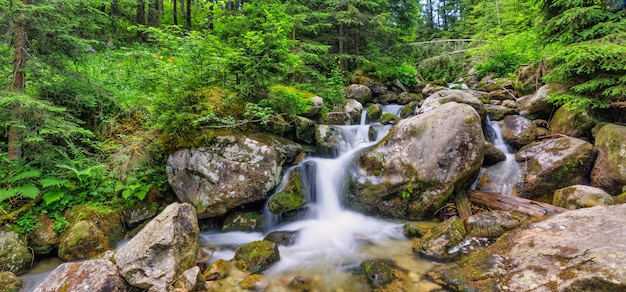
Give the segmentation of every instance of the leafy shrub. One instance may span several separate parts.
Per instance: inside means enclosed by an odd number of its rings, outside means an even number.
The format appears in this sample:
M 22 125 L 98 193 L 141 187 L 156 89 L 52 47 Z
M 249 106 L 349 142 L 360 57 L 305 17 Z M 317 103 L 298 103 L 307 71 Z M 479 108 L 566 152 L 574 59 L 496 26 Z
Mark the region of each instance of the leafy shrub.
M 376 78 L 386 83 L 389 83 L 395 80 L 399 80 L 406 86 L 412 88 L 418 85 L 417 73 L 417 69 L 413 66 L 404 62 L 403 64 L 392 66 L 387 66 L 380 68 L 378 68 L 374 74 Z
M 496 77 L 509 77 L 524 64 L 538 60 L 542 58 L 541 52 L 538 47 L 538 35 L 533 31 L 518 33 L 514 33 L 504 36 L 491 36 L 486 44 L 478 48 L 472 55 L 480 61 L 475 65 L 477 76 L 481 78 L 491 73 Z
M 312 97 L 316 95 L 309 92 L 303 91 L 293 87 L 280 86 L 276 85 L 269 88 L 269 93 L 268 98 L 260 101 L 258 105 L 268 107 L 273 109 L 279 113 L 284 113 L 292 115 L 301 115 L 311 110 L 312 106 Z

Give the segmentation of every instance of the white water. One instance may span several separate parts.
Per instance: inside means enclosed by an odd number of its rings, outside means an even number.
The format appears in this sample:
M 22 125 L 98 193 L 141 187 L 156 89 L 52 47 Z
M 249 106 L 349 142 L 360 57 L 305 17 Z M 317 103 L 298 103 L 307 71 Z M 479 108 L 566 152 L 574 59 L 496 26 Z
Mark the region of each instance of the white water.
M 299 166 L 306 165 L 314 169 L 314 187 L 310 188 L 314 193 L 307 196 L 315 199 L 307 204 L 308 218 L 276 226 L 268 231 L 298 231 L 295 243 L 289 246 L 279 246 L 280 261 L 264 272 L 268 277 L 276 276 L 280 277 L 290 273 L 299 273 L 303 276 L 317 275 L 324 281 L 330 281 L 326 287 L 337 287 L 342 280 L 338 279 L 350 276 L 345 270 L 359 265 L 364 260 L 381 256 L 372 256 L 373 252 L 364 252 L 364 248 L 374 250 L 391 258 L 401 250 L 406 253 L 397 258 L 412 257 L 409 247 L 400 248 L 391 246 L 405 243 L 400 224 L 378 219 L 345 209 L 342 205 L 341 201 L 347 180 L 346 176 L 358 153 L 373 145 L 387 134 L 391 126 L 376 125 L 378 132 L 371 142 L 369 138 L 370 125 L 364 125 L 365 121 L 362 118 L 363 125 L 351 126 L 337 126 L 343 140 L 337 146 L 338 158 L 326 158 L 310 157 L 301 162 Z M 247 239 L 231 238 L 245 233 L 218 233 L 208 234 L 204 233 L 201 241 L 206 246 L 219 246 L 218 242 L 229 242 L 234 245 L 262 239 L 262 234 L 246 234 Z M 217 247 L 214 258 L 232 259 L 234 252 Z M 400 111 L 400 108 L 388 108 L 396 113 Z M 431 263 L 420 264 L 430 267 Z M 227 241 L 224 237 L 231 237 Z
M 488 121 L 495 133 L 494 146 L 504 153 L 506 157 L 506 160 L 482 170 L 477 181 L 473 187 L 473 189 L 489 192 L 498 192 L 509 195 L 516 196 L 518 195 L 517 185 L 521 178 L 521 172 L 520 167 L 515 158 L 515 153 L 511 152 L 503 139 L 500 124 L 496 121 Z

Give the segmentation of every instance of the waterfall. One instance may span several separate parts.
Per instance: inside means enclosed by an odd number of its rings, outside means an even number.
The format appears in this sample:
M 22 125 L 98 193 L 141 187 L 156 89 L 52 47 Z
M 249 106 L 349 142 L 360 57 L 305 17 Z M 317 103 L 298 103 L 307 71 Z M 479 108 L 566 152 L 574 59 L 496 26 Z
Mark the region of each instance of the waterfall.
M 491 121 L 487 118 L 486 122 L 493 132 L 493 145 L 505 154 L 506 160 L 481 170 L 477 180 L 472 187 L 472 189 L 489 192 L 498 192 L 509 195 L 516 196 L 518 195 L 517 187 L 521 177 L 521 172 L 520 167 L 515 159 L 515 155 L 503 139 L 500 124 L 496 121 Z

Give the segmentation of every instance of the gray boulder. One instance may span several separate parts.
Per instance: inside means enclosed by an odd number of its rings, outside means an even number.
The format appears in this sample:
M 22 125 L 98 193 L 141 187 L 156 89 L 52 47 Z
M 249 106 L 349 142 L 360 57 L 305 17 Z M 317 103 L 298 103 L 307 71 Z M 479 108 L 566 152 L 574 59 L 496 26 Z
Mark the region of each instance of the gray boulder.
M 127 285 L 114 264 L 107 260 L 98 259 L 81 262 L 64 263 L 60 265 L 50 273 L 42 283 L 34 289 L 34 292 L 50 292 L 65 291 L 88 292 L 117 292 L 128 291 Z
M 622 291 L 626 291 L 626 271 L 623 267 L 626 256 L 624 245 L 626 241 L 626 204 L 610 206 L 601 206 L 570 211 L 559 214 L 514 230 L 504 235 L 488 248 L 465 259 L 460 262 L 444 266 L 428 274 L 434 279 L 458 291 Z
M 534 142 L 522 148 L 516 155 L 516 159 L 522 167 L 522 184 L 520 192 L 520 197 L 538 200 L 551 203 L 554 191 L 561 188 L 577 184 L 583 184 L 586 176 L 589 174 L 593 160 L 593 145 L 581 139 L 566 137 L 558 138 Z
M 0 231 L 0 272 L 7 271 L 15 273 L 18 273 L 25 270 L 30 267 L 33 257 L 26 243 L 18 233 L 2 228 Z
M 555 133 L 578 138 L 591 138 L 591 129 L 595 126 L 597 122 L 586 110 L 582 111 L 569 111 L 563 107 L 558 108 L 550 121 L 550 128 L 554 134 Z
M 368 86 L 359 84 L 352 84 L 344 88 L 343 96 L 347 99 L 354 99 L 358 101 L 362 104 L 366 104 L 372 102 L 372 91 Z
M 522 97 L 517 100 L 518 106 L 520 110 L 520 115 L 528 117 L 532 119 L 548 119 L 554 107 L 547 100 L 551 92 L 555 91 L 555 89 L 548 85 L 544 85 L 538 89 L 535 93 L 528 95 Z
M 591 207 L 601 205 L 612 205 L 614 201 L 610 195 L 601 189 L 583 185 L 575 185 L 564 188 L 555 191 L 553 197 L 553 205 L 569 209 L 575 209 Z
M 621 194 L 626 186 L 626 126 L 611 124 L 607 124 L 600 129 L 596 136 L 595 145 L 598 149 L 598 155 L 591 174 L 592 185 L 606 191 L 613 196 Z
M 469 105 L 475 109 L 482 119 L 487 116 L 487 110 L 480 98 L 484 93 L 478 91 L 468 90 L 462 90 L 444 89 L 436 92 L 427 97 L 422 103 L 421 107 L 418 110 L 418 114 L 424 113 L 434 109 L 446 103 L 455 102 Z
M 187 270 L 195 266 L 199 245 L 199 230 L 195 208 L 191 205 L 186 203 L 172 203 L 153 219 L 133 238 L 115 253 L 114 258 L 120 272 L 126 281 L 132 285 L 150 291 L 167 291 L 172 283 Z
M 516 148 L 520 148 L 532 142 L 537 138 L 537 134 L 536 127 L 532 121 L 522 116 L 518 115 L 510 115 L 506 116 L 502 122 L 502 128 L 501 130 L 503 139 L 510 145 Z
M 359 102 L 356 100 L 352 99 L 348 99 L 347 101 L 346 99 L 346 104 L 344 107 L 344 111 L 350 116 L 353 121 L 360 121 L 362 110 L 363 112 L 363 105 Z
M 436 211 L 456 189 L 461 189 L 473 181 L 483 162 L 484 140 L 480 117 L 471 106 L 454 102 L 441 105 L 426 113 L 403 120 L 378 144 L 366 152 L 358 161 L 355 169 L 351 170 L 351 177 L 346 203 L 353 208 L 369 214 L 393 218 L 421 219 L 426 218 Z
M 302 149 L 300 145 L 285 139 L 265 134 L 248 134 L 234 133 L 215 137 L 215 141 L 206 147 L 180 150 L 170 155 L 167 161 L 166 169 L 169 182 L 180 201 L 190 203 L 197 209 L 199 218 L 215 217 L 225 215 L 229 210 L 242 205 L 267 199 L 268 192 L 276 187 L 280 182 L 284 165 L 290 163 Z

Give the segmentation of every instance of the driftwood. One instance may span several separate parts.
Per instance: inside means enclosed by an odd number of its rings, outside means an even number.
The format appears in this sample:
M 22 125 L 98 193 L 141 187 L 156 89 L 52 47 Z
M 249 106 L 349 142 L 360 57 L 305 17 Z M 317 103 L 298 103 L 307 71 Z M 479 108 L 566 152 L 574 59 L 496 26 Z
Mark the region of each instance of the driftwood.
M 552 214 L 556 214 L 568 211 L 568 209 L 563 208 L 544 203 L 517 197 L 510 196 L 499 193 L 477 191 L 475 190 L 470 190 L 467 194 L 469 201 L 475 204 L 483 206 L 492 209 L 509 211 L 513 211 L 532 216 L 540 216 Z
M 454 196 L 456 206 L 459 214 L 459 217 L 464 220 L 471 216 L 472 214 L 471 208 L 465 191 L 461 191 L 457 193 L 456 192 L 455 198 Z

